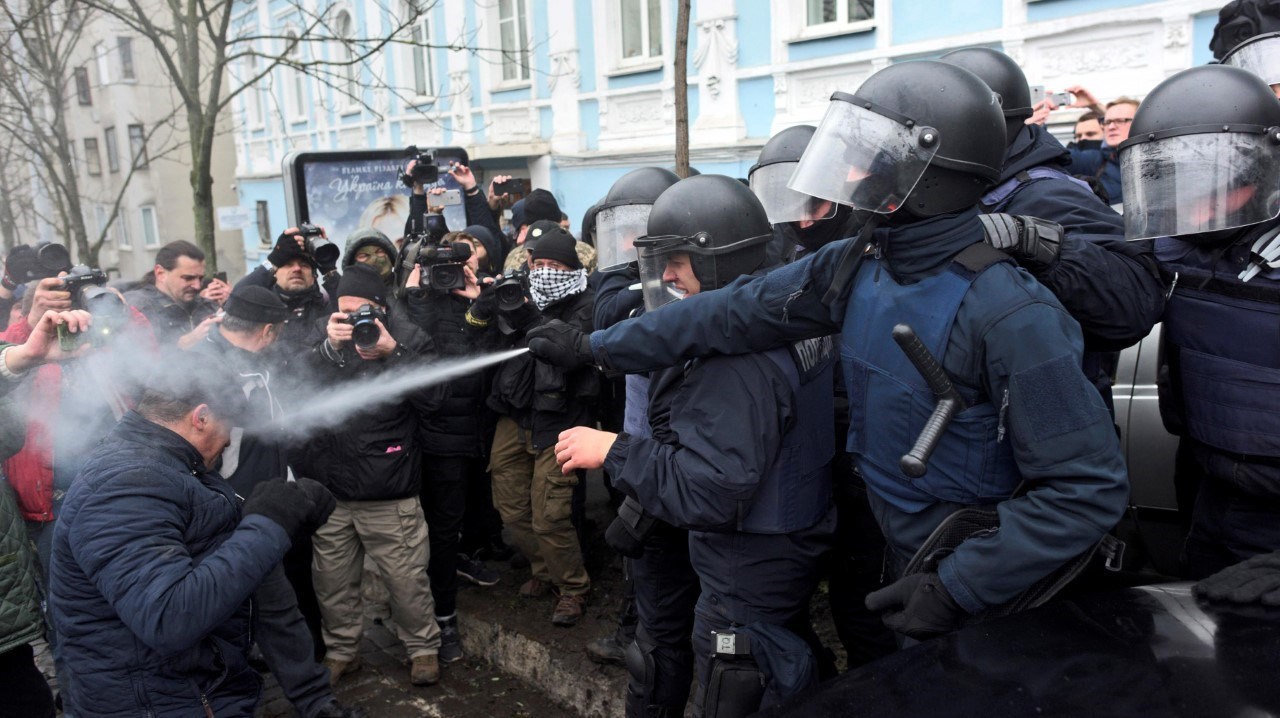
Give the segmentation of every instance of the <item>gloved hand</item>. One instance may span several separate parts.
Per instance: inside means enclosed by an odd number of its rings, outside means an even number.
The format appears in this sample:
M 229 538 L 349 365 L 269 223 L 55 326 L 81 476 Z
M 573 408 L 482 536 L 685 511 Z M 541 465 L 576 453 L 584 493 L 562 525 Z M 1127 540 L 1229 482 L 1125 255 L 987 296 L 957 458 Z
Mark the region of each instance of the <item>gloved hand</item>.
M 958 627 L 964 611 L 953 599 L 942 584 L 937 573 L 920 573 L 905 577 L 867 596 L 865 602 L 866 607 L 873 611 L 889 611 L 882 616 L 884 624 L 894 631 L 916 639 L 925 639 L 946 633 Z
M 1280 551 L 1252 557 L 1201 580 L 1193 586 L 1193 592 L 1198 598 L 1240 604 L 1256 604 L 1280 607 Z
M 244 504 L 244 515 L 259 514 L 273 521 L 283 528 L 292 540 L 312 532 L 325 523 L 336 507 L 336 501 L 330 492 L 320 483 L 308 478 L 299 478 L 294 482 L 278 478 L 265 481 L 257 486 Z
M 986 243 L 1007 254 L 1029 269 L 1043 269 L 1052 265 L 1058 258 L 1063 237 L 1063 231 L 1060 225 L 1033 217 L 1002 214 L 980 214 L 979 218 L 984 226 Z
M 527 335 L 529 351 L 536 357 L 567 370 L 597 363 L 591 349 L 589 335 L 566 323 L 558 320 L 552 320 L 529 331 Z
M 0 281 L 6 289 L 12 291 L 19 285 L 31 280 L 37 269 L 37 253 L 30 245 L 19 244 L 11 250 L 5 261 L 4 274 Z
M 621 555 L 628 558 L 637 559 L 643 555 L 645 541 L 656 526 L 656 519 L 646 513 L 635 499 L 628 496 L 619 507 L 617 515 L 606 530 L 605 539 L 607 544 Z
M 490 283 L 481 285 L 481 293 L 473 302 L 468 311 L 474 319 L 483 322 L 487 322 L 493 319 L 497 311 L 497 305 L 496 292 L 494 288 L 496 283 Z

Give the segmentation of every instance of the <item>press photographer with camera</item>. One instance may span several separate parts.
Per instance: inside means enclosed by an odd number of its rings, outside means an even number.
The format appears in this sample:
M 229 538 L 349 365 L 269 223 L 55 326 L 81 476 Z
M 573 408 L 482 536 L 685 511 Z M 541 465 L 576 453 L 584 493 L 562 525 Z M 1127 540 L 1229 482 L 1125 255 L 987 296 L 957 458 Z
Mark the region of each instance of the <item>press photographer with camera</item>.
M 142 286 L 125 293 L 126 301 L 145 315 L 152 326 L 157 341 L 162 345 L 177 345 L 181 348 L 188 349 L 206 336 L 217 321 L 216 315 L 220 308 L 218 303 L 201 296 L 205 274 L 205 256 L 198 246 L 184 240 L 177 240 L 162 247 L 157 253 L 154 268 L 144 276 Z
M 238 283 L 236 287 L 255 285 L 269 289 L 284 303 L 287 313 L 274 349 L 284 365 L 312 347 L 320 340 L 319 327 L 325 323 L 330 310 L 328 297 L 336 295 L 339 275 L 336 270 L 339 254 L 338 246 L 328 240 L 323 228 L 304 223 L 299 226 L 286 229 L 277 239 L 267 258 L 267 264 L 257 267 Z
M 401 267 L 398 273 L 400 286 L 405 286 L 408 274 L 415 264 L 418 252 L 429 236 L 437 240 L 449 231 L 442 214 L 447 197 L 445 188 L 436 186 L 440 178 L 440 170 L 433 152 L 418 152 L 416 147 L 410 147 L 413 158 L 407 164 L 400 180 L 412 189 L 409 212 L 404 232 L 405 241 L 403 246 Z M 446 171 L 459 185 L 468 228 L 477 225 L 487 228 L 496 239 L 501 233 L 497 221 L 473 173 L 464 163 L 451 162 Z
M 552 614 L 552 624 L 572 627 L 580 620 L 591 581 L 583 565 L 581 547 L 570 517 L 573 492 L 581 477 L 560 473 L 553 451 L 559 432 L 574 426 L 593 426 L 600 378 L 592 366 L 566 371 L 524 354 L 502 364 L 497 371 L 487 404 L 499 414 L 493 445 L 491 462 L 494 502 L 516 546 L 531 562 L 533 577 L 521 586 L 520 594 L 528 598 L 542 598 L 555 589 L 559 595 Z M 507 346 L 525 346 L 525 331 L 553 318 L 580 328 L 592 327 L 593 292 L 587 287 L 587 273 L 575 249 L 575 239 L 554 221 L 539 221 L 529 228 L 532 268 L 525 278 L 505 277 L 479 296 L 467 315 L 469 323 L 496 324 Z
M 72 267 L 69 254 L 64 245 L 53 243 L 43 243 L 38 247 L 22 244 L 16 245 L 5 259 L 4 274 L 0 278 L 0 310 L 6 318 L 17 301 L 19 288 L 34 282 L 54 278 Z M 60 296 L 53 302 L 46 296 L 41 304 L 41 313 L 29 319 L 29 326 L 34 326 L 45 310 L 65 311 L 69 306 L 66 302 L 69 298 Z
M 412 662 L 411 683 L 426 686 L 438 682 L 440 637 L 428 575 L 428 530 L 419 499 L 421 457 L 417 436 L 418 412 L 439 408 L 421 394 L 356 412 L 333 428 L 319 431 L 289 455 L 296 473 L 314 477 L 333 492 L 339 503 L 331 518 L 314 536 L 314 584 L 323 619 L 323 635 L 327 650 L 325 663 L 335 684 L 343 674 L 359 669 L 358 649 L 363 626 L 360 586 L 364 556 L 372 557 L 391 596 L 392 615 Z M 432 350 L 430 343 L 389 300 L 390 289 L 373 265 L 349 265 L 338 284 L 337 307 L 325 326 L 326 337 L 310 355 L 316 385 L 335 386 L 391 375 L 409 368 L 422 353 Z M 424 337 L 419 343 L 410 336 Z

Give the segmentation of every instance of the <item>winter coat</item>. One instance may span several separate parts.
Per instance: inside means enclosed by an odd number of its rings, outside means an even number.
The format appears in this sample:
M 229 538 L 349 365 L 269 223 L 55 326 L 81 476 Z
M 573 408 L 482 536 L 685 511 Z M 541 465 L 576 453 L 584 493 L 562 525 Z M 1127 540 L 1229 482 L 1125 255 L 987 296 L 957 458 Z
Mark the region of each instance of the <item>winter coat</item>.
M 30 642 L 43 634 L 43 625 L 40 612 L 37 573 L 34 556 L 15 497 L 7 481 L 0 480 L 0 654 Z M 0 423 L 0 457 L 12 453 L 22 441 L 22 423 L 9 421 L 7 416 Z M 13 400 L 7 397 L 0 397 L 0 411 L 12 409 Z M 0 381 L 0 394 L 7 394 L 17 382 Z
M 217 313 L 221 307 L 215 302 L 199 297 L 189 306 L 178 303 L 151 284 L 147 284 L 132 290 L 124 294 L 127 303 L 142 313 L 150 323 L 156 340 L 162 345 L 172 345 L 183 335 L 195 329 L 201 322 Z
M 241 516 L 241 507 L 228 483 L 215 472 L 205 469 L 198 450 L 177 434 L 130 411 L 91 454 L 70 489 L 55 529 L 48 606 L 60 636 L 67 675 L 59 677 L 67 712 L 82 716 L 146 715 L 151 716 L 251 715 L 260 696 L 261 680 L 246 659 L 251 640 L 251 594 L 283 557 L 291 542 L 283 528 L 263 515 Z

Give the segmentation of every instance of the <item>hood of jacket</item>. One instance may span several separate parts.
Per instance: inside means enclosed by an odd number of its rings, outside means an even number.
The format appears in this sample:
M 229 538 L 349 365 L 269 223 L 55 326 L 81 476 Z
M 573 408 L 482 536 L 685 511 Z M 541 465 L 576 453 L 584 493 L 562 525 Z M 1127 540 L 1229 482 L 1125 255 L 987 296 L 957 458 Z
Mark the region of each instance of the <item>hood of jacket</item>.
M 1003 169 L 999 182 L 1004 182 L 1018 173 L 1037 166 L 1048 165 L 1055 165 L 1064 170 L 1071 164 L 1070 152 L 1051 134 L 1041 125 L 1027 125 L 1019 133 L 1012 144 L 1006 150 Z

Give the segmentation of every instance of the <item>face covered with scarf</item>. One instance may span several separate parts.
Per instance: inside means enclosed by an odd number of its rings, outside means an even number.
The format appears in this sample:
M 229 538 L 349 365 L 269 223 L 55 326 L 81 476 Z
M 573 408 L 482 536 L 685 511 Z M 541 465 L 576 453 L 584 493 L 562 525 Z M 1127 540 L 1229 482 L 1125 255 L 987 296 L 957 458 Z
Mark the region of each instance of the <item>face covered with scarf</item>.
M 536 306 L 541 310 L 556 301 L 583 291 L 587 288 L 587 272 L 584 268 L 572 269 L 559 261 L 544 259 L 534 260 L 533 267 L 529 275 L 530 294 Z

